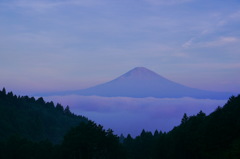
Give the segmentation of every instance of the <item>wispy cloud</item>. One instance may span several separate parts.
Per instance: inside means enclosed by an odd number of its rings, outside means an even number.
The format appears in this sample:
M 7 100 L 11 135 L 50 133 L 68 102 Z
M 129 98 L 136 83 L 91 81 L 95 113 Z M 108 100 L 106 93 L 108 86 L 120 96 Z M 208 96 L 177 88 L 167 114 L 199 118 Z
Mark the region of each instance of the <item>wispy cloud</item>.
M 228 17 L 233 19 L 236 20 L 240 20 L 240 11 L 237 11 L 233 13 Z
M 191 47 L 195 38 L 192 38 L 186 42 L 182 45 L 182 47 L 187 48 Z
M 188 3 L 193 1 L 195 0 L 144 0 L 147 2 L 154 5 L 175 5 L 183 3 Z
M 234 62 L 236 63 L 231 63 L 227 64 L 223 63 L 209 63 L 205 62 L 204 64 L 204 62 L 202 63 L 186 64 L 182 64 L 186 66 L 184 67 L 193 67 L 198 68 L 202 67 L 201 68 L 214 70 L 219 69 L 219 70 L 224 69 L 239 69 L 240 71 L 240 63 Z
M 210 47 L 214 47 L 225 46 L 231 44 L 238 44 L 240 42 L 240 38 L 236 37 L 220 37 L 216 39 L 215 40 L 202 42 L 203 41 L 198 42 L 194 42 L 195 38 L 192 38 L 188 41 L 183 44 L 182 47 L 187 48 L 195 48 Z
M 37 12 L 43 12 L 54 9 L 60 7 L 64 7 L 68 5 L 81 6 L 89 6 L 103 4 L 98 1 L 94 0 L 90 0 L 86 1 L 82 0 L 61 0 L 57 1 L 47 0 L 33 0 L 35 1 L 29 0 L 14 0 L 16 1 L 11 1 L 7 3 L 0 3 L 0 4 L 13 8 L 17 7 L 18 8 L 30 9 L 31 10 Z
M 195 21 L 194 19 L 192 20 L 196 22 L 194 25 L 186 26 L 191 30 L 192 27 L 194 35 L 185 42 L 182 45 L 183 48 L 206 47 L 215 47 L 223 45 L 231 44 L 239 42 L 240 37 L 237 33 L 233 34 L 233 30 L 235 29 L 234 25 L 238 23 L 240 19 L 240 11 L 236 10 L 234 11 L 221 13 L 221 12 L 211 12 L 206 16 L 204 21 L 199 20 Z
M 236 37 L 221 37 L 217 39 L 217 40 L 204 43 L 203 42 L 203 46 L 207 47 L 210 46 L 210 47 L 215 46 L 220 46 L 229 44 L 234 43 L 240 42 L 240 39 Z

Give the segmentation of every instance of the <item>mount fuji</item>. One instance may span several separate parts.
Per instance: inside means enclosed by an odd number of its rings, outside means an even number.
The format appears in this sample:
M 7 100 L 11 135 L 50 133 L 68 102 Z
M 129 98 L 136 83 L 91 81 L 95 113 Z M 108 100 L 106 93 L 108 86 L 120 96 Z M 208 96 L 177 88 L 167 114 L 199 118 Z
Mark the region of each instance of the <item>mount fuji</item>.
M 75 94 L 85 96 L 92 96 L 117 97 L 125 97 L 142 98 L 146 97 L 165 98 L 178 98 L 187 97 L 203 99 L 226 99 L 230 97 L 232 93 L 220 92 L 216 92 L 191 88 L 177 83 L 167 79 L 152 71 L 146 68 L 142 67 L 136 67 L 128 72 L 113 80 L 96 86 L 85 89 L 73 91 L 69 91 L 58 93 L 58 95 L 66 95 Z

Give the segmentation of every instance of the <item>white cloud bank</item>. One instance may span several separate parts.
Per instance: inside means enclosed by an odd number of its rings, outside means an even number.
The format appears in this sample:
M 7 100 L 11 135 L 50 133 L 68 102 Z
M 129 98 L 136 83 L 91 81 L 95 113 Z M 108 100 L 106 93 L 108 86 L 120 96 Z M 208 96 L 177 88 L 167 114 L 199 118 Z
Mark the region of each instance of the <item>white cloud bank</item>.
M 60 103 L 63 105 L 69 105 L 72 112 L 79 115 L 83 115 L 96 122 L 104 126 L 106 129 L 109 128 L 113 129 L 115 133 L 119 134 L 123 133 L 125 136 L 129 133 L 134 136 L 139 134 L 144 129 L 150 131 L 155 131 L 156 129 L 164 131 L 169 131 L 175 126 L 179 125 L 182 117 L 185 112 L 189 115 L 195 115 L 201 110 L 207 114 L 213 111 L 219 106 L 223 106 L 226 102 L 225 100 L 195 99 L 189 98 L 167 99 L 149 98 L 137 98 L 115 97 L 110 98 L 106 97 L 90 96 L 82 96 L 72 95 L 70 96 L 59 96 L 45 97 L 46 100 L 52 100 Z

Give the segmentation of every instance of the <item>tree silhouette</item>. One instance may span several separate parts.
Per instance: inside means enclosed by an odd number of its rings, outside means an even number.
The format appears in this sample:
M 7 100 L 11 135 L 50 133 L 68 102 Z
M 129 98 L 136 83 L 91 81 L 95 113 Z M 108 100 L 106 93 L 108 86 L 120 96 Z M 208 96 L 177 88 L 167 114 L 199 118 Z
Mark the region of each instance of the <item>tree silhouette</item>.
M 189 119 L 186 113 L 185 112 L 181 121 L 181 124 L 185 124 L 188 120 Z
M 82 123 L 78 126 L 69 131 L 64 138 L 63 145 L 62 143 L 63 156 L 64 158 L 73 159 L 90 159 L 94 158 L 103 159 L 122 158 L 124 156 L 122 156 L 120 144 L 118 140 L 118 137 L 114 135 L 113 134 L 112 130 L 109 130 L 105 131 L 101 125 L 98 125 L 91 121 L 90 121 L 86 123 Z

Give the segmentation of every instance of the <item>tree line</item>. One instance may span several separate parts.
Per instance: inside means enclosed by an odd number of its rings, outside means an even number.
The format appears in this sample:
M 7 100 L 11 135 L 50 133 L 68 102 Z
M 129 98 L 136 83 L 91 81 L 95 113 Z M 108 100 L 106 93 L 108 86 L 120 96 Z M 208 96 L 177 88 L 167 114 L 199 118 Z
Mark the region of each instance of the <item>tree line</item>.
M 64 108 L 61 104 L 55 104 L 52 102 L 45 102 L 41 97 L 37 99 L 26 96 L 16 96 L 11 92 L 7 93 L 4 87 L 0 94 L 0 159 L 13 159 L 17 158 L 32 159 L 48 158 L 69 159 L 160 159 L 217 159 L 236 159 L 240 158 L 240 95 L 230 97 L 227 103 L 222 107 L 217 107 L 215 111 L 208 115 L 201 111 L 198 114 L 191 116 L 184 114 L 180 125 L 175 127 L 170 132 L 164 132 L 156 130 L 154 133 L 143 130 L 140 135 L 134 138 L 129 134 L 125 137 L 115 135 L 111 129 L 106 130 L 101 126 L 90 120 L 85 117 L 73 114 L 68 107 Z
M 186 114 L 184 114 L 180 125 L 175 127 L 169 132 L 160 132 L 156 130 L 153 134 L 144 130 L 142 132 L 140 135 L 133 139 L 129 134 L 123 143 L 128 155 L 130 159 L 227 159 L 240 159 L 240 94 L 236 97 L 233 96 L 229 98 L 228 102 L 222 107 L 217 107 L 216 110 L 207 116 L 204 112 L 200 111 L 197 115 L 189 116 Z

